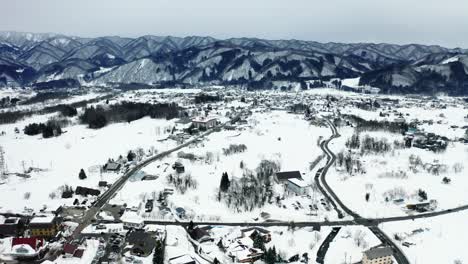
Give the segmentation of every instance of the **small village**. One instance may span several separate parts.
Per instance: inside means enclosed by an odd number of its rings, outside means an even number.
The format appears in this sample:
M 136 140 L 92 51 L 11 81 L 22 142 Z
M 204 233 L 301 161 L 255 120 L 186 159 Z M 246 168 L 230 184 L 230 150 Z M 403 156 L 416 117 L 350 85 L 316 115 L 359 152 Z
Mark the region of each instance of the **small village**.
M 143 145 L 104 157 L 100 163 L 77 164 L 72 181 L 57 175 L 52 183 L 40 178 L 55 170 L 46 163 L 28 164 L 20 158 L 13 164 L 8 146 L 2 150 L 2 181 L 0 189 L 8 193 L 9 184 L 23 184 L 35 180 L 35 186 L 54 185 L 58 191 L 40 197 L 33 189 L 24 193 L 22 206 L 8 205 L 8 197 L 0 208 L 0 260 L 9 263 L 27 260 L 36 263 L 164 263 L 176 264 L 213 263 L 330 263 L 334 245 L 346 244 L 348 254 L 342 263 L 395 263 L 394 245 L 374 231 L 372 222 L 366 223 L 360 229 L 351 221 L 361 221 L 361 216 L 381 224 L 396 216 L 406 219 L 449 210 L 458 206 L 446 197 L 451 187 L 455 193 L 462 192 L 452 182 L 460 181 L 458 176 L 463 170 L 463 157 L 442 160 L 441 153 L 465 148 L 468 141 L 468 118 L 466 102 L 456 99 L 390 97 L 330 91 L 323 93 L 248 92 L 237 89 L 214 89 L 204 91 L 158 92 L 138 90 L 120 94 L 96 103 L 115 105 L 134 98 L 137 103 L 175 103 L 181 107 L 176 118 L 169 120 L 144 119 L 132 137 L 142 135 L 142 126 L 148 126 L 151 136 L 144 136 Z M 380 159 L 381 155 L 409 157 L 404 161 L 391 166 L 387 163 L 388 171 L 379 171 L 365 162 Z M 431 232 L 430 229 L 415 229 L 407 235 L 395 234 L 394 243 L 410 248 L 418 246 L 411 237 Z M 12 142 L 30 139 L 17 131 L 19 124 L 1 125 L 2 138 Z M 81 125 L 73 124 L 64 128 L 67 132 L 47 140 L 57 140 L 72 135 Z M 329 137 L 336 133 L 341 135 L 330 148 L 335 154 L 325 146 Z M 352 189 L 363 190 L 357 198 L 345 191 L 346 181 Z M 432 117 L 423 117 L 413 110 L 422 108 L 434 112 Z M 430 184 L 415 185 L 419 180 L 420 174 L 430 178 Z M 93 136 L 81 136 L 83 142 L 99 136 L 97 129 Z M 358 181 L 363 177 L 372 177 L 375 170 L 376 180 Z M 447 119 L 454 111 L 458 111 L 459 119 Z M 327 190 L 329 183 L 341 200 Z M 341 208 L 340 201 L 350 206 L 349 212 Z M 407 182 L 396 188 L 396 181 Z M 141 120 L 126 123 L 129 127 Z M 46 101 L 36 107 L 47 107 Z

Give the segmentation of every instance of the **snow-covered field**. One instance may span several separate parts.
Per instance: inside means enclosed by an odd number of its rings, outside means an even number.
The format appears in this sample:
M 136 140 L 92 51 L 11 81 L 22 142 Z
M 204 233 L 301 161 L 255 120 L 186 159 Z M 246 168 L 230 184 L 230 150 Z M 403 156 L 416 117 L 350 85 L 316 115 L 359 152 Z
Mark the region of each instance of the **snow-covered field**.
M 381 242 L 368 228 L 360 226 L 350 226 L 348 227 L 342 227 L 338 234 L 330 245 L 330 248 L 328 249 L 324 263 L 334 264 L 351 263 L 356 263 L 362 260 L 363 253 L 364 251 L 381 244 Z
M 65 184 L 74 187 L 78 185 L 87 187 L 96 188 L 100 180 L 112 183 L 121 175 L 114 173 L 100 173 L 100 166 L 104 165 L 109 158 L 117 159 L 121 155 L 125 157 L 129 150 L 133 150 L 141 147 L 147 152 L 152 146 L 159 152 L 174 146 L 175 142 L 170 140 L 162 142 L 156 141 L 167 136 L 166 128 L 173 126 L 173 121 L 145 118 L 129 123 L 112 124 L 98 130 L 89 129 L 84 125 L 73 125 L 65 128 L 66 133 L 58 137 L 43 139 L 41 135 L 33 136 L 13 133 L 15 127 L 23 128 L 27 124 L 34 122 L 44 122 L 52 115 L 46 115 L 29 118 L 14 124 L 0 125 L 0 131 L 4 131 L 8 134 L 1 136 L 1 145 L 5 152 L 4 156 L 10 173 L 22 173 L 30 167 L 41 169 L 31 174 L 31 178 L 24 178 L 12 175 L 2 181 L 0 188 L 2 195 L 0 206 L 0 211 L 17 211 L 26 206 L 36 210 L 41 209 L 44 204 L 50 209 L 54 209 L 62 203 L 71 204 L 73 199 L 62 200 L 58 197 L 51 199 L 49 195 Z M 87 175 L 87 179 L 81 181 L 77 175 L 82 167 Z M 29 199 L 24 199 L 25 193 L 30 193 Z
M 290 221 L 317 221 L 338 220 L 336 212 L 321 200 L 325 197 L 314 186 L 314 177 L 318 169 L 325 164 L 326 158 L 314 166 L 310 164 L 324 153 L 317 144 L 322 140 L 331 136 L 330 128 L 316 125 L 322 116 L 339 119 L 346 115 L 355 115 L 366 120 L 392 121 L 399 120 L 418 123 L 419 132 L 431 132 L 449 139 L 447 150 L 440 152 L 403 147 L 404 138 L 403 134 L 378 131 L 364 131 L 359 135 L 385 140 L 391 147 L 390 152 L 359 154 L 356 148 L 353 155 L 361 161 L 363 172 L 347 173 L 343 166 L 332 166 L 325 177 L 329 185 L 347 206 L 365 218 L 391 217 L 418 213 L 408 209 L 406 205 L 432 201 L 436 211 L 468 204 L 468 181 L 465 176 L 468 163 L 468 145 L 462 142 L 468 123 L 468 107 L 459 98 L 424 98 L 356 94 L 332 89 L 314 89 L 302 93 L 270 91 L 263 92 L 204 90 L 210 94 L 225 93 L 223 100 L 200 105 L 193 104 L 195 95 L 201 93 L 202 89 L 173 89 L 125 91 L 108 100 L 110 104 L 126 101 L 149 103 L 178 102 L 190 117 L 215 116 L 221 122 L 226 122 L 234 114 L 253 106 L 251 115 L 244 117 L 234 126 L 209 134 L 195 143 L 148 165 L 129 179 L 111 200 L 110 204 L 127 205 L 121 220 L 137 219 L 174 221 L 192 219 L 197 222 L 262 222 L 267 220 Z M 47 139 L 14 132 L 15 128 L 23 129 L 26 125 L 35 122 L 45 122 L 58 114 L 45 114 L 28 117 L 13 124 L 0 124 L 0 145 L 3 149 L 8 174 L 0 180 L 0 212 L 20 213 L 28 207 L 37 212 L 42 208 L 54 209 L 61 205 L 71 205 L 77 195 L 70 199 L 59 198 L 64 185 L 89 187 L 104 191 L 106 187 L 98 187 L 99 181 L 113 182 L 123 175 L 123 169 L 117 173 L 101 173 L 101 167 L 111 158 L 117 160 L 120 155 L 125 159 L 129 150 L 141 149 L 143 157 L 175 147 L 177 142 L 168 138 L 173 127 L 188 126 L 179 124 L 174 120 L 144 118 L 130 123 L 117 123 L 95 130 L 80 124 L 77 117 L 73 117 L 61 136 Z M 468 230 L 462 226 L 467 211 L 433 218 L 382 224 L 382 228 L 393 239 L 396 232 L 404 241 L 398 242 L 412 263 L 453 263 L 456 259 L 467 260 L 468 256 L 462 250 Z M 236 207 L 228 205 L 232 199 L 249 197 L 249 193 L 228 193 L 231 189 L 220 192 L 222 173 L 227 173 L 230 181 L 240 190 L 241 183 L 256 184 L 248 174 L 256 175 L 259 164 L 266 160 L 271 161 L 283 171 L 300 171 L 307 186 L 305 195 L 295 195 L 282 184 L 274 182 L 263 197 L 264 205 Z M 215 243 L 221 239 L 232 244 L 239 241 L 252 248 L 253 241 L 247 236 L 239 237 L 242 227 L 212 226 L 209 232 L 214 241 L 202 244 L 204 253 L 196 252 L 184 229 L 176 226 L 166 226 L 167 236 L 166 259 L 186 255 L 206 264 L 204 257 L 221 259 L 223 264 L 232 262 Z M 314 261 L 318 248 L 333 228 L 323 226 L 320 232 L 307 228 L 268 227 L 272 240 L 266 244 L 266 248 L 274 247 L 284 259 L 306 253 Z M 367 228 L 360 226 L 343 227 L 331 244 L 324 263 L 355 263 L 361 260 L 364 251 L 381 243 Z M 91 99 L 102 94 L 99 90 L 88 94 L 77 93 L 67 99 L 50 100 L 28 106 L 23 105 L 6 110 L 37 109 L 60 103 L 71 103 Z M 356 130 L 344 121 L 337 131 L 342 136 L 330 141 L 330 149 L 335 153 L 348 153 L 346 143 Z M 106 224 L 106 229 L 97 229 L 95 224 L 85 228 L 84 233 L 125 233 L 122 223 Z M 287 110 L 289 105 L 310 105 L 310 122 L 305 120 L 304 114 L 294 114 L 273 109 Z M 177 175 L 192 179 L 187 189 L 181 188 L 168 180 Z M 36 94 L 30 91 L 4 90 L 0 96 L 16 96 L 30 98 Z M 86 263 L 93 256 L 98 245 L 88 239 L 85 256 L 80 263 Z M 158 200 L 165 191 L 168 204 L 155 202 L 153 212 L 145 212 L 145 204 L 149 199 Z M 225 148 L 245 146 L 244 152 L 225 154 Z M 183 164 L 185 172 L 176 172 L 173 166 L 177 161 Z M 104 212 L 98 212 L 101 219 L 114 220 L 114 216 Z M 252 188 L 259 193 L 270 187 L 266 184 Z M 71 259 L 59 258 L 56 263 L 79 263 Z M 82 168 L 88 177 L 82 181 L 77 177 Z M 427 200 L 421 199 L 420 190 L 427 192 Z M 151 256 L 140 260 L 144 263 L 151 263 Z M 7 240 L 4 247 L 0 247 L 0 254 L 9 246 Z M 185 208 L 185 215 L 178 214 L 179 208 Z M 451 247 L 443 247 L 445 241 L 451 241 Z M 346 84 L 356 84 L 356 80 L 347 80 Z M 384 106 L 374 108 L 378 103 Z
M 365 217 L 375 218 L 402 215 L 406 215 L 413 212 L 407 212 L 405 205 L 411 203 L 419 203 L 417 194 L 419 189 L 426 191 L 429 200 L 435 199 L 437 203 L 437 210 L 448 209 L 468 204 L 466 193 L 468 189 L 468 181 L 465 176 L 466 166 L 468 159 L 468 146 L 458 142 L 450 143 L 445 152 L 435 153 L 431 151 L 415 148 L 398 149 L 384 154 L 375 154 L 365 155 L 361 159 L 366 172 L 362 174 L 349 175 L 345 172 L 337 171 L 337 167 L 332 167 L 327 176 L 327 180 L 332 188 L 349 207 Z M 447 171 L 435 176 L 419 167 L 417 172 L 410 170 L 410 155 L 419 156 L 424 164 L 441 164 L 447 166 Z M 345 142 L 353 133 L 352 129 L 344 127 L 338 131 L 343 136 L 334 140 L 330 145 L 331 149 L 336 153 L 344 149 Z M 385 138 L 389 142 L 402 139 L 402 135 L 380 132 L 364 133 L 377 138 Z M 441 182 L 444 177 L 451 178 L 451 184 L 445 184 Z M 402 203 L 394 203 L 394 199 L 405 199 Z M 370 194 L 369 202 L 365 200 L 366 193 Z M 462 165 L 459 172 L 454 167 Z
M 468 242 L 468 228 L 465 221 L 468 217 L 467 211 L 447 215 L 410 221 L 402 221 L 382 224 L 381 227 L 399 246 L 403 251 L 411 263 L 465 263 L 468 259 L 468 251 L 465 249 Z M 399 241 L 395 240 L 395 233 L 403 240 Z M 403 245 L 404 242 L 409 243 L 407 247 Z M 462 262 L 455 262 L 457 260 Z
M 327 216 L 333 218 L 335 212 L 324 212 L 315 216 L 305 214 L 309 212 L 306 203 L 312 203 L 311 199 L 298 196 L 291 196 L 282 202 L 287 208 L 279 208 L 275 203 L 240 214 L 229 208 L 223 203 L 216 200 L 217 191 L 219 187 L 222 173 L 227 172 L 230 178 L 241 178 L 245 169 L 254 170 L 263 159 L 278 161 L 282 171 L 300 170 L 306 183 L 312 184 L 315 171 L 319 166 L 312 171 L 309 170 L 309 163 L 323 153 L 317 145 L 318 137 L 328 137 L 332 132 L 326 127 L 318 127 L 310 125 L 299 115 L 288 114 L 280 111 L 271 113 L 255 113 L 249 120 L 243 131 L 223 131 L 212 134 L 204 141 L 195 146 L 181 150 L 202 157 L 202 161 L 191 161 L 182 159 L 187 174 L 191 175 L 197 182 L 197 188 L 183 193 L 177 192 L 169 198 L 173 208 L 182 207 L 192 211 L 197 220 L 211 221 L 220 219 L 227 220 L 250 220 L 258 217 L 261 212 L 269 212 L 272 219 L 283 220 L 317 220 Z M 167 184 L 166 175 L 173 172 L 171 167 L 178 158 L 175 153 L 170 156 L 145 168 L 144 173 L 152 175 L 159 175 L 158 179 L 149 184 L 145 181 L 129 181 L 115 198 L 110 202 L 120 204 L 137 204 L 143 201 L 143 196 L 150 197 L 153 192 L 159 192 L 171 186 Z M 226 148 L 231 144 L 245 144 L 247 148 L 246 152 L 225 156 L 222 152 L 222 148 Z M 304 205 L 304 209 L 294 210 L 291 204 L 299 201 Z M 309 194 L 318 200 L 322 195 L 311 190 Z M 212 162 L 206 163 L 207 152 L 211 158 Z M 239 166 L 242 161 L 243 167 Z
M 418 194 L 419 189 L 427 192 L 428 200 L 437 200 L 437 210 L 452 208 L 468 204 L 465 194 L 467 190 L 467 182 L 464 176 L 468 159 L 468 145 L 457 141 L 464 137 L 468 123 L 468 109 L 458 98 L 441 98 L 437 100 L 428 100 L 395 96 L 385 96 L 389 98 L 389 103 L 384 101 L 380 102 L 384 106 L 367 110 L 355 106 L 375 100 L 379 100 L 384 96 L 351 94 L 347 93 L 337 93 L 333 95 L 343 99 L 346 103 L 338 101 L 335 106 L 342 114 L 355 115 L 366 120 L 388 121 L 392 122 L 401 117 L 407 122 L 418 121 L 417 130 L 447 137 L 450 141 L 446 150 L 442 152 L 434 152 L 417 148 L 399 148 L 393 147 L 388 153 L 367 154 L 359 158 L 365 173 L 348 174 L 343 168 L 332 167 L 327 176 L 327 181 L 345 204 L 363 216 L 374 218 L 409 214 L 416 213 L 407 210 L 405 205 L 420 202 Z M 355 133 L 353 127 L 343 126 L 337 129 L 341 136 L 330 143 L 331 150 L 336 154 L 342 151 L 349 152 L 344 143 Z M 393 141 L 404 142 L 404 136 L 398 133 L 382 132 L 361 132 L 361 139 L 367 135 L 371 137 L 384 140 L 393 146 Z M 422 162 L 415 170 L 410 161 L 414 157 Z M 430 168 L 435 166 L 440 167 L 440 173 L 431 173 Z M 443 178 L 451 179 L 449 184 L 443 184 Z M 396 203 L 393 201 L 401 198 L 405 201 Z M 366 194 L 370 195 L 366 202 Z M 396 105 L 394 99 L 399 101 Z

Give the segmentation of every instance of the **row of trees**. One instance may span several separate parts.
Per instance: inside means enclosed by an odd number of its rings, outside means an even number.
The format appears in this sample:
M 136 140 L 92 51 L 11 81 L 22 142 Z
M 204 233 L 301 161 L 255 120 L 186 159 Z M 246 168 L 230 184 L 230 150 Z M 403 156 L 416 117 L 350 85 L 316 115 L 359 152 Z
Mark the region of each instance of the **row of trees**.
M 58 122 L 55 122 L 51 120 L 46 123 L 32 123 L 27 125 L 24 129 L 24 133 L 31 136 L 41 134 L 44 138 L 48 138 L 61 135 L 62 131 L 62 130 Z
M 195 96 L 195 102 L 196 104 L 212 102 L 216 102 L 221 101 L 221 97 L 218 95 L 200 94 L 199 94 Z
M 69 116 L 67 114 L 70 109 L 66 109 L 70 107 L 76 109 L 82 107 L 84 107 L 89 104 L 99 102 L 99 101 L 108 99 L 114 96 L 113 94 L 109 94 L 104 96 L 93 98 L 94 99 L 85 100 L 69 104 L 70 105 L 61 104 L 49 106 L 44 108 L 40 110 L 16 111 L 9 111 L 0 113 L 0 124 L 14 123 L 23 118 L 38 114 L 47 114 L 54 113 L 58 112 L 65 116 Z M 30 102 L 23 102 L 24 105 Z M 74 112 L 72 109 L 70 113 Z
M 247 150 L 247 146 L 244 144 L 230 144 L 228 148 L 223 148 L 223 154 L 227 156 L 228 155 L 245 152 Z
M 15 104 L 21 100 L 18 98 L 11 98 L 8 96 L 7 96 L 0 99 L 0 108 L 8 107 L 13 105 L 17 105 Z
M 62 116 L 68 117 L 72 117 L 77 115 L 77 109 L 74 107 L 70 105 L 60 105 L 59 111 Z
M 385 131 L 395 133 L 400 133 L 402 134 L 406 132 L 410 126 L 410 125 L 406 123 L 392 122 L 388 121 L 366 120 L 358 116 L 354 115 L 344 115 L 345 118 L 356 124 L 356 131 Z
M 81 122 L 88 125 L 91 128 L 97 129 L 105 126 L 110 122 L 131 122 L 142 118 L 149 115 L 152 118 L 162 118 L 171 119 L 177 117 L 179 114 L 180 109 L 177 104 L 171 103 L 152 104 L 144 103 L 123 102 L 119 104 L 110 105 L 106 107 L 99 106 L 95 107 L 93 106 L 86 108 L 84 112 L 80 117 Z
M 187 190 L 192 189 L 196 189 L 198 185 L 198 182 L 190 175 L 192 174 L 169 174 L 167 177 L 167 181 L 168 183 L 173 185 L 180 193 L 184 194 Z
M 351 152 L 347 151 L 346 152 L 342 151 L 337 154 L 336 159 L 336 166 L 341 167 L 343 167 L 348 174 L 352 175 L 356 173 L 364 173 L 365 171 L 363 166 L 360 160 L 354 156 Z
M 373 137 L 366 135 L 361 139 L 360 134 L 355 132 L 347 141 L 345 145 L 351 149 L 359 149 L 362 154 L 381 154 L 386 153 L 392 150 L 392 146 L 385 138 L 381 138 L 381 139 Z M 400 146 L 400 144 L 397 145 Z
M 423 163 L 422 159 L 419 156 L 412 154 L 409 157 L 409 168 L 413 173 L 417 173 L 421 171 L 424 171 L 433 175 L 439 176 L 438 175 L 447 173 L 449 170 L 449 166 L 444 164 L 435 163 L 433 164 L 427 163 Z M 457 162 L 452 165 L 451 169 L 453 173 L 461 173 L 464 169 L 464 167 L 462 163 Z

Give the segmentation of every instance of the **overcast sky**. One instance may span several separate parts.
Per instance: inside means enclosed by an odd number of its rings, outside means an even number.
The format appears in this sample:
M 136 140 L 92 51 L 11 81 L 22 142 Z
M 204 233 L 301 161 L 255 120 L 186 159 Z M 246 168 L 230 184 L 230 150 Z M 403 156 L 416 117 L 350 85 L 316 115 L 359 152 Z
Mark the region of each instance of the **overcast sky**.
M 468 48 L 468 0 L 41 0 L 40 0 L 1 0 L 0 31 L 49 32 L 91 37 L 107 35 L 117 35 L 134 37 L 144 35 L 163 35 L 184 36 L 193 35 L 212 36 L 218 38 L 243 37 L 255 37 L 271 39 L 298 39 L 325 42 L 371 42 L 439 44 L 444 46 Z

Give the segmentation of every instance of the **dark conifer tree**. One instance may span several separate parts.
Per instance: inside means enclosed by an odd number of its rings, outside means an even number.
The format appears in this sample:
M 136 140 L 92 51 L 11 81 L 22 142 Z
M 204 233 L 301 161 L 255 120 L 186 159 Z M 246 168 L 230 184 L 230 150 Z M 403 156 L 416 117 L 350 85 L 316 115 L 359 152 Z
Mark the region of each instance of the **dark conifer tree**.
M 227 172 L 224 172 L 222 175 L 221 181 L 220 184 L 220 190 L 224 192 L 226 192 L 228 189 L 230 185 L 230 183 Z
M 87 178 L 87 177 L 85 172 L 82 168 L 79 173 L 79 179 L 83 180 Z

